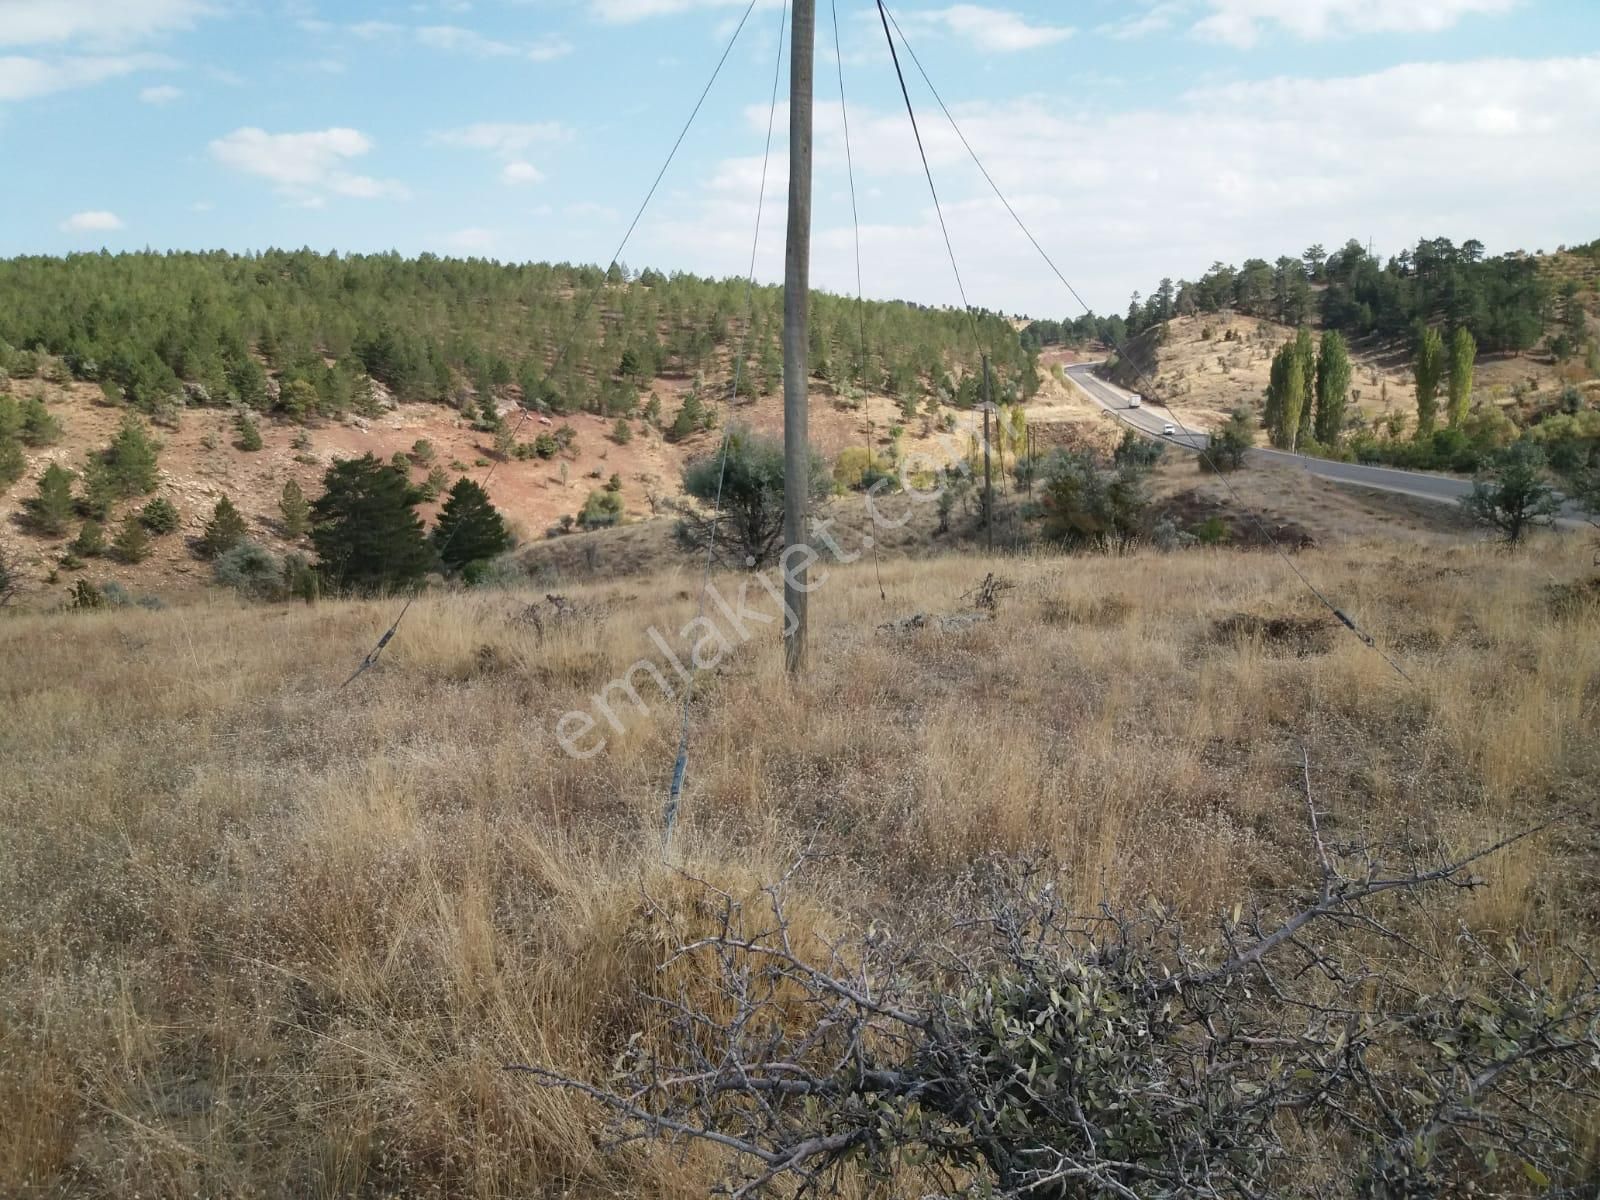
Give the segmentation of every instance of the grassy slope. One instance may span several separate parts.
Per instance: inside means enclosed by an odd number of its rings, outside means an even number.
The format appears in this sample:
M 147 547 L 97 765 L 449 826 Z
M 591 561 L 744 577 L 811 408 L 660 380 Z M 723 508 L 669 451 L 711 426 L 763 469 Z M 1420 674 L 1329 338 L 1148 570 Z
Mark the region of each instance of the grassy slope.
M 678 630 L 694 612 L 696 576 L 678 572 L 572 591 L 594 614 L 542 638 L 518 617 L 531 595 L 425 596 L 376 671 L 345 692 L 337 686 L 393 613 L 389 604 L 199 608 L 0 620 L 0 1045 L 0 1188 L 5 1196 L 704 1195 L 715 1166 L 701 1153 L 599 1152 L 596 1113 L 499 1070 L 505 1060 L 551 1060 L 579 1072 L 600 1071 L 630 1032 L 657 1027 L 638 997 L 670 944 L 706 921 L 687 884 L 660 866 L 655 832 L 678 725 L 674 706 L 658 702 L 602 755 L 580 764 L 557 750 L 551 722 L 652 649 L 646 629 Z M 773 877 L 808 838 L 830 853 L 805 880 L 812 930 L 889 920 L 901 929 L 946 910 L 960 877 L 987 854 L 1051 854 L 1079 903 L 1169 899 L 1193 915 L 1306 878 L 1299 749 L 1308 749 L 1323 807 L 1341 830 L 1459 847 L 1503 834 L 1590 795 L 1600 760 L 1600 606 L 1560 614 L 1547 600 L 1550 583 L 1593 576 L 1588 544 L 1568 538 L 1511 557 L 1479 547 L 1349 546 L 1302 555 L 1306 570 L 1408 664 L 1412 686 L 1336 627 L 1313 633 L 1304 657 L 1285 646 L 1218 639 L 1213 624 L 1233 614 L 1318 616 L 1279 562 L 1248 552 L 885 563 L 885 602 L 867 565 L 838 570 L 814 599 L 814 672 L 790 690 L 772 637 L 748 644 L 704 679 L 697 703 L 680 852 L 701 875 L 737 893 Z M 1526 940 L 1529 954 L 1600 932 L 1593 885 L 1600 841 L 1590 811 L 1487 864 L 1490 887 L 1405 930 L 1448 969 L 1459 954 L 1452 920 Z M 994 622 L 960 635 L 888 636 L 874 626 L 916 610 L 948 611 L 990 569 L 1017 582 Z M 646 917 L 646 895 L 673 920 Z

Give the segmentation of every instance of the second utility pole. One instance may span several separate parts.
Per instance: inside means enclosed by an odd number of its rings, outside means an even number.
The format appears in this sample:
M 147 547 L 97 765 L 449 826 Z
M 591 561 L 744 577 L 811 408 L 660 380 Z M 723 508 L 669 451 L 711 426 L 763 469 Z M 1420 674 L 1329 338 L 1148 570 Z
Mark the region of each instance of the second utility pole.
M 807 545 L 806 519 L 809 503 L 810 453 L 808 439 L 808 322 L 812 179 L 813 77 L 815 29 L 815 0 L 793 0 L 790 111 L 790 163 L 784 305 L 784 554 L 782 560 L 786 614 L 792 614 L 793 626 L 785 629 L 785 657 L 788 673 L 797 674 L 805 669 L 807 657 L 807 583 L 805 567 L 791 564 L 808 556 L 804 551 L 791 556 L 789 548 Z

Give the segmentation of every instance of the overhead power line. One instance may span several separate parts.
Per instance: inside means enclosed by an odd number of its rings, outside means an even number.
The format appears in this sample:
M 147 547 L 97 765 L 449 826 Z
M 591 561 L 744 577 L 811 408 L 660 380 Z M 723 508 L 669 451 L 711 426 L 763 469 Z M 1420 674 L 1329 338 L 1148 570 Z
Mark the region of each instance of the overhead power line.
M 567 338 L 552 363 L 546 377 L 554 374 L 564 363 L 590 310 L 605 290 L 610 270 L 618 265 L 625 250 L 722 71 L 759 0 L 750 0 L 731 35 L 697 100 L 608 263 L 606 271 L 575 315 Z M 378 662 L 420 592 L 420 586 L 412 588 L 394 620 L 356 669 L 341 685 L 342 691 Z M 525 396 L 522 413 L 512 431 L 513 441 L 532 413 Z M 486 487 L 499 464 L 496 460 L 487 469 L 479 485 Z M 441 554 L 448 548 L 460 526 L 451 529 L 440 549 Z
M 1410 683 L 1410 677 L 1399 662 L 1387 652 L 1342 609 L 1317 587 L 1270 532 L 1257 514 L 1251 511 L 1224 472 L 1220 471 L 1206 448 L 1195 444 L 1193 435 L 1170 405 L 1163 404 L 1188 445 L 1202 457 L 1267 543 L 1307 590 L 1343 625 L 1362 642 L 1381 656 L 1394 671 Z M 968 154 L 1015 223 L 1052 272 L 1087 315 L 1093 315 L 1091 309 L 1029 228 L 984 164 L 940 94 L 904 32 L 882 0 L 875 0 L 887 34 L 891 23 L 932 95 Z M 1149 396 L 1158 391 L 1155 382 L 1137 360 L 1126 355 L 1123 343 L 1111 338 L 1113 350 L 1133 368 Z M 895 70 L 909 110 L 910 101 L 897 55 L 893 55 Z M 919 153 L 923 146 L 919 133 L 918 140 Z M 890 38 L 892 56 L 895 42 Z M 924 152 L 923 163 L 926 171 L 927 160 Z
M 784 36 L 788 14 L 788 5 L 781 7 L 777 51 L 747 280 L 744 329 L 741 335 L 721 441 L 718 480 L 697 607 L 696 625 L 703 622 L 715 551 L 732 429 L 732 414 L 737 403 L 754 317 L 755 279 L 773 134 L 784 51 Z M 681 709 L 680 734 L 670 782 L 668 798 L 663 814 L 663 856 L 669 853 L 678 815 L 687 768 L 691 728 L 691 707 L 697 673 L 691 673 L 686 684 Z

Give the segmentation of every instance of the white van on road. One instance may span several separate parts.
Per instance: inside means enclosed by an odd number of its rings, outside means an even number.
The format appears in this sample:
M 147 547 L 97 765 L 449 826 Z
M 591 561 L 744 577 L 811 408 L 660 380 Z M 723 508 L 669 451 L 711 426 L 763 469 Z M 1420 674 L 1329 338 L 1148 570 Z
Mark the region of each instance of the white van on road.
M 1139 394 L 1132 394 L 1129 401 L 1128 408 L 1140 408 L 1143 400 Z

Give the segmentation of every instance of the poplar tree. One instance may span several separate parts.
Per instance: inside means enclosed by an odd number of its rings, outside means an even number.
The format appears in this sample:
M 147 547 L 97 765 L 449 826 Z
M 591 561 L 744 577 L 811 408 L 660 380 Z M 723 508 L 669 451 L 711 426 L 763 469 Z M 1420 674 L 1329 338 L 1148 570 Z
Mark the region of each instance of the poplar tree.
M 1417 392 L 1418 425 L 1417 436 L 1423 438 L 1432 434 L 1437 418 L 1438 391 L 1443 378 L 1445 368 L 1443 342 L 1437 330 L 1428 327 L 1422 332 L 1413 368 Z
M 1337 447 L 1342 434 L 1347 398 L 1352 375 L 1352 368 L 1345 339 L 1336 331 L 1327 331 L 1322 336 L 1316 370 L 1316 407 L 1314 424 L 1316 440 L 1324 446 Z
M 1476 341 L 1465 326 L 1457 328 L 1453 336 L 1450 349 L 1448 392 L 1449 396 L 1448 421 L 1452 428 L 1460 426 L 1467 416 L 1470 407 L 1476 351 Z

